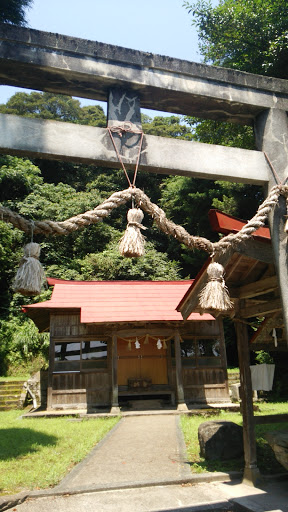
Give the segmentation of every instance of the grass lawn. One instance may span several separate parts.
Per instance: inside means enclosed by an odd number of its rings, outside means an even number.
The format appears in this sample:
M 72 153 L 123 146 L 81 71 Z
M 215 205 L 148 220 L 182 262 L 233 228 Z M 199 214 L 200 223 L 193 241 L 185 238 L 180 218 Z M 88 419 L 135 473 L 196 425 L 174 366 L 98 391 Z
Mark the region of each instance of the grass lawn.
M 106 434 L 117 422 L 119 418 L 106 418 L 76 421 L 71 418 L 55 418 L 21 419 L 19 411 L 0 412 L 0 495 L 17 493 L 23 490 L 42 489 L 55 486 L 67 473 L 72 467 L 83 459 L 89 452 Z
M 29 374 L 27 373 L 26 375 L 16 376 L 14 376 L 0 377 L 0 382 L 20 381 L 25 381 L 29 379 Z
M 225 461 L 207 461 L 200 457 L 198 438 L 198 428 L 200 424 L 206 421 L 220 420 L 231 421 L 242 426 L 242 417 L 240 413 L 223 411 L 218 415 L 204 416 L 181 416 L 181 424 L 186 444 L 188 457 L 191 467 L 191 471 L 195 473 L 219 471 L 229 472 L 230 471 L 242 471 L 244 467 L 244 459 L 233 459 Z M 255 429 L 257 446 L 257 460 L 259 469 L 262 474 L 273 474 L 286 472 L 285 470 L 277 461 L 271 448 L 263 437 L 267 431 L 288 429 L 288 423 L 276 423 L 274 424 L 256 425 Z M 260 409 L 254 415 L 279 414 L 288 412 L 288 405 L 286 401 L 285 403 L 263 403 L 257 404 Z

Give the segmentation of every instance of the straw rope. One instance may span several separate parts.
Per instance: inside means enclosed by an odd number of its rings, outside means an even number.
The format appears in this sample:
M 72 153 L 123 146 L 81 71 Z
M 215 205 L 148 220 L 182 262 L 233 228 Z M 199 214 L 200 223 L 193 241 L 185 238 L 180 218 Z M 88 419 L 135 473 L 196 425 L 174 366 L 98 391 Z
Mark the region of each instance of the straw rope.
M 47 220 L 39 221 L 34 221 L 34 234 L 41 234 L 46 236 L 51 235 L 66 235 L 72 232 L 98 222 L 109 215 L 112 210 L 125 203 L 131 198 L 131 190 L 129 189 L 123 191 L 114 193 L 105 201 L 94 209 L 70 218 L 64 221 L 59 222 Z M 19 229 L 27 233 L 31 233 L 31 221 L 24 218 L 20 215 L 7 208 L 0 205 L 0 218 L 3 220 L 12 224 Z
M 65 235 L 92 224 L 95 224 L 110 214 L 112 210 L 134 198 L 140 208 L 150 215 L 151 215 L 160 230 L 166 234 L 172 236 L 192 250 L 196 248 L 206 251 L 210 254 L 221 253 L 226 251 L 228 247 L 235 246 L 251 237 L 258 228 L 263 227 L 268 215 L 278 203 L 279 196 L 282 195 L 286 198 L 288 197 L 288 185 L 276 185 L 270 191 L 269 195 L 259 207 L 255 215 L 239 232 L 225 236 L 220 241 L 213 243 L 205 238 L 191 235 L 182 227 L 167 219 L 164 211 L 152 202 L 144 192 L 135 187 L 131 187 L 125 190 L 113 193 L 108 199 L 94 209 L 70 218 L 64 221 L 59 222 L 47 220 L 41 221 L 34 221 L 34 234 L 41 234 L 46 236 L 53 235 Z M 27 233 L 31 233 L 31 221 L 5 207 L 0 205 L 0 217 L 3 221 L 8 222 L 19 229 Z

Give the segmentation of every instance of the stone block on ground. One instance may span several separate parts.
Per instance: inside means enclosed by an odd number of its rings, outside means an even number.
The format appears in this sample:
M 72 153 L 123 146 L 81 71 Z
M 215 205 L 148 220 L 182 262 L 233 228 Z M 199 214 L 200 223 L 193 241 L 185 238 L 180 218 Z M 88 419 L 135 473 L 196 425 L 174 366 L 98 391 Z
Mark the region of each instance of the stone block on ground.
M 279 463 L 288 471 L 288 430 L 281 430 L 279 431 L 274 431 L 266 433 L 264 437 L 267 441 L 273 450 L 276 458 Z
M 198 430 L 198 436 L 200 447 L 200 455 L 208 460 L 225 460 L 240 457 L 243 455 L 243 430 L 241 426 L 229 421 L 210 421 L 200 424 Z

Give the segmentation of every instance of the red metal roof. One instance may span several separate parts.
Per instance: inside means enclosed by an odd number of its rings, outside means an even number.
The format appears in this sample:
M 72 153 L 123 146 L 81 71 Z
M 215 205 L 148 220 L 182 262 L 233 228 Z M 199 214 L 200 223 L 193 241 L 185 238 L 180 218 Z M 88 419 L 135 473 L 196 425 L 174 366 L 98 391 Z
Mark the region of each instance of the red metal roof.
M 210 224 L 213 230 L 219 233 L 222 233 L 226 235 L 230 233 L 238 233 L 247 222 L 241 220 L 224 213 L 219 210 L 215 209 L 211 209 L 208 214 L 209 218 Z M 269 227 L 261 227 L 254 232 L 253 237 L 257 239 L 266 240 L 271 240 Z
M 177 281 L 95 281 L 91 282 L 75 281 L 67 281 L 55 279 L 48 279 L 48 284 L 54 285 L 51 300 L 27 306 L 22 309 L 35 318 L 36 311 L 58 309 L 80 309 L 80 323 L 100 323 L 162 321 L 183 321 L 182 316 L 176 309 L 180 300 L 192 284 L 193 280 Z M 197 313 L 192 313 L 187 320 L 200 321 L 215 320 L 210 314 L 201 315 Z

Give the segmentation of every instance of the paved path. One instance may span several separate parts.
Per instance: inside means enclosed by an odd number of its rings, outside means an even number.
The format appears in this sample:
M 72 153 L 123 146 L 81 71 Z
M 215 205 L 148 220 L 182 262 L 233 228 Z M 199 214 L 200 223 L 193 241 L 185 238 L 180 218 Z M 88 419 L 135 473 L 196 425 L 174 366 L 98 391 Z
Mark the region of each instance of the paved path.
M 92 489 L 107 486 L 116 488 L 120 485 L 133 485 L 154 482 L 180 481 L 191 476 L 189 464 L 185 463 L 185 447 L 179 425 L 179 416 L 152 415 L 139 417 L 126 417 L 122 419 L 102 443 L 98 445 L 82 463 L 75 467 L 56 489 L 66 491 L 87 488 Z
M 20 505 L 13 505 L 10 510 L 21 512 L 83 512 L 168 512 L 229 512 L 288 512 L 288 495 L 287 482 L 282 484 L 272 484 L 264 491 L 236 482 L 222 483 L 214 482 L 196 484 L 157 486 L 128 489 L 121 489 L 78 494 L 74 495 L 64 494 L 60 496 L 50 496 L 39 498 L 30 498 Z

